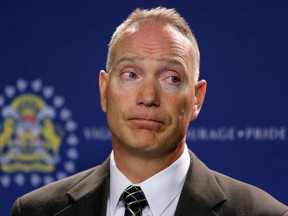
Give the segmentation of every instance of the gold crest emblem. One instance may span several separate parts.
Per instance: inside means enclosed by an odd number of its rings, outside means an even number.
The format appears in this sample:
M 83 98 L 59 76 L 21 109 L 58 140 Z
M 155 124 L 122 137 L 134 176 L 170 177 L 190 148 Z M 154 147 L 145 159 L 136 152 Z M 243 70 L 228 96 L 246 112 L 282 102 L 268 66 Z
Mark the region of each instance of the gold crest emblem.
M 15 98 L 10 105 L 6 106 L 2 109 L 2 116 L 4 120 L 3 122 L 2 131 L 0 131 L 0 147 L 1 167 L 4 172 L 9 173 L 18 171 L 29 172 L 35 171 L 48 172 L 54 171 L 56 163 L 60 160 L 59 155 L 59 149 L 61 145 L 61 134 L 57 131 L 53 121 L 55 115 L 55 111 L 53 107 L 48 106 L 42 98 L 34 94 L 22 94 Z

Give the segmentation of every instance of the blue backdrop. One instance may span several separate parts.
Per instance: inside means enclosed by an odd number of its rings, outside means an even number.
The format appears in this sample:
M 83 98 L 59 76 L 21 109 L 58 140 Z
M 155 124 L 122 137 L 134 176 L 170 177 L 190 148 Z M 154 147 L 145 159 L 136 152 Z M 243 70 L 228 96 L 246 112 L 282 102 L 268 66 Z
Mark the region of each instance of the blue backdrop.
M 104 1 L 72 0 L 68 1 L 40 0 L 36 1 L 8 0 L 0 0 L 0 196 L 0 216 L 9 215 L 12 202 L 20 195 L 56 180 L 96 165 L 105 159 L 111 150 L 110 137 L 106 123 L 105 116 L 100 107 L 98 85 L 98 72 L 105 67 L 108 43 L 111 35 L 119 23 L 123 21 L 134 8 L 139 7 L 145 8 L 159 6 L 174 7 L 187 19 L 198 40 L 201 52 L 201 78 L 208 81 L 207 97 L 199 117 L 190 127 L 187 137 L 188 146 L 211 168 L 238 179 L 260 187 L 284 203 L 288 205 L 288 159 L 288 113 L 287 93 L 288 89 L 288 2 L 284 0 L 233 0 L 149 1 L 140 0 Z

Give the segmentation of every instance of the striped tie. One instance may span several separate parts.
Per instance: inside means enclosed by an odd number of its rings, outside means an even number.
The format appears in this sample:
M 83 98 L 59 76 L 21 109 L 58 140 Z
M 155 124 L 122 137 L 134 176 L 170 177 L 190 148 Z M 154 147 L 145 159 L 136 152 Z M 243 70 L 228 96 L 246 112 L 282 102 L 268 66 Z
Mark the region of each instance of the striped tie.
M 125 189 L 125 190 L 122 195 L 123 198 L 125 203 L 125 216 L 142 216 L 142 209 L 148 204 L 145 196 L 142 190 L 139 186 L 132 186 L 132 185 Z

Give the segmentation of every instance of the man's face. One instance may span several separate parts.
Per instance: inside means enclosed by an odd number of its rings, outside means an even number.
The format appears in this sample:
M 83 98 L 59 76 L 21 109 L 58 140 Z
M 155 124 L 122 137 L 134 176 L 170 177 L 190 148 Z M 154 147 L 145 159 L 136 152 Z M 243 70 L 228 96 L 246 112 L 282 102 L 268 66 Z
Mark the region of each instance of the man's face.
M 185 142 L 185 135 L 190 122 L 194 120 L 197 116 L 203 101 L 205 92 L 206 85 L 205 81 L 195 85 L 194 76 L 194 62 L 195 56 L 190 41 L 172 27 L 154 23 L 149 23 L 143 25 L 139 28 L 132 31 L 118 42 L 115 47 L 115 56 L 113 64 L 108 74 L 101 70 L 99 81 L 100 85 L 102 109 L 107 115 L 107 119 L 109 127 L 112 133 L 112 141 L 114 150 L 129 152 L 135 154 L 140 153 L 144 156 L 145 154 L 151 157 L 171 152 Z

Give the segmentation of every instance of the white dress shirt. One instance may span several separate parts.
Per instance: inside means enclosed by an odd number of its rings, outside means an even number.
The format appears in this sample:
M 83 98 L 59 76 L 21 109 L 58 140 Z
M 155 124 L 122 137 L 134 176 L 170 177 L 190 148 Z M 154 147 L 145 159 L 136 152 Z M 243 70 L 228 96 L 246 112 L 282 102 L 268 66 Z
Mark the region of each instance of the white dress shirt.
M 143 210 L 143 216 L 173 216 L 175 212 L 179 199 L 181 190 L 182 190 L 186 176 L 190 163 L 190 159 L 187 147 L 186 145 L 182 154 L 175 162 L 165 169 L 146 180 L 136 185 L 141 187 L 146 197 L 148 204 Z M 134 185 L 117 167 L 114 158 L 114 154 L 112 150 L 110 161 L 110 189 L 107 206 L 107 216 L 123 216 L 125 211 L 125 206 L 124 202 L 120 198 L 124 190 L 130 185 Z

